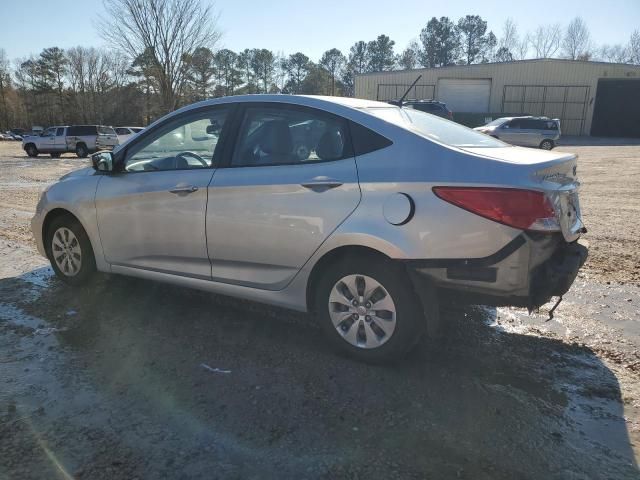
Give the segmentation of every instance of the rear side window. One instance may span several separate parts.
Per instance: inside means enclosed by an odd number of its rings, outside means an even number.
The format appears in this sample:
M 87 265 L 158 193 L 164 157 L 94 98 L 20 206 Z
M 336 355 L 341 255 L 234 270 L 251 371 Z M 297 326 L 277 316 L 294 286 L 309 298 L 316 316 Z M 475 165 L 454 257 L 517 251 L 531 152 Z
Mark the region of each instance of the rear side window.
M 98 126 L 97 128 L 98 134 L 107 135 L 115 135 L 115 132 L 113 128 L 111 127 L 102 126 Z
M 362 155 L 385 148 L 393 144 L 393 142 L 385 137 L 362 125 L 354 122 L 350 122 L 350 130 L 354 152 L 355 155 Z
M 557 122 L 553 121 L 543 121 L 543 127 L 541 127 L 545 130 L 549 130 L 556 131 L 558 130 L 558 126 Z
M 261 166 L 295 164 L 311 162 L 339 160 L 351 156 L 348 139 L 346 121 L 342 118 L 314 109 L 285 107 L 257 106 L 246 109 L 231 164 L 233 166 Z
M 525 129 L 540 129 L 541 127 L 540 123 L 538 120 L 532 119 L 523 119 L 520 122 L 521 124 L 520 128 Z
M 80 126 L 75 126 L 69 127 L 68 131 L 68 135 L 73 136 L 89 136 L 97 134 L 97 130 L 96 126 L 86 125 L 82 125 Z
M 506 147 L 504 143 L 487 135 L 480 133 L 456 123 L 442 118 L 412 109 L 402 109 L 397 107 L 387 108 L 374 107 L 366 109 L 368 112 L 388 122 L 392 123 L 435 141 L 448 145 L 461 148 L 484 147 Z

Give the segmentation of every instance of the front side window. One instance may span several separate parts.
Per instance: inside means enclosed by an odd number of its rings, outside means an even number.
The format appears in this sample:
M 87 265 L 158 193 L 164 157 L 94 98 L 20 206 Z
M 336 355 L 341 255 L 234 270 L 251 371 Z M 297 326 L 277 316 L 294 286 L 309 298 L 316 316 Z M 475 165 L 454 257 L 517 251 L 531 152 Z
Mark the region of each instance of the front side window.
M 227 118 L 227 109 L 222 109 L 208 110 L 185 116 L 173 121 L 149 134 L 144 140 L 137 144 L 133 145 L 128 153 L 125 165 L 125 170 L 131 172 L 207 168 L 211 166 L 213 162 L 221 132 Z
M 245 111 L 231 166 L 260 166 L 294 164 L 309 162 L 339 160 L 349 155 L 346 139 L 346 122 L 342 119 L 317 110 L 266 106 L 268 107 L 250 107 Z
M 57 130 L 57 131 L 56 135 L 59 136 L 63 136 L 64 134 L 64 129 L 65 131 L 64 127 L 59 127 Z
M 54 127 L 52 127 L 45 130 L 43 136 L 55 136 L 56 134 L 56 128 Z
M 127 135 L 130 133 L 128 129 L 124 128 L 116 128 L 115 130 L 117 135 Z

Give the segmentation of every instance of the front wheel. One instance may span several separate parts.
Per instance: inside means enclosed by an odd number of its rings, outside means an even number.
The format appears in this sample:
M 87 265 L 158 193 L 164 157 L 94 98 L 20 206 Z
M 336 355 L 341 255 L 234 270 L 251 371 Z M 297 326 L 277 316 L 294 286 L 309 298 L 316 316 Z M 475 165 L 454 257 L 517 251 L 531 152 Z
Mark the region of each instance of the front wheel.
M 25 147 L 25 150 L 28 156 L 34 158 L 38 156 L 39 152 L 35 145 L 31 144 L 30 144 Z
M 552 150 L 554 147 L 555 146 L 553 141 L 548 139 L 546 139 L 542 141 L 540 145 L 540 148 L 544 150 Z
M 359 360 L 372 363 L 382 363 L 396 360 L 408 352 L 417 342 L 423 333 L 426 322 L 411 283 L 403 269 L 391 261 L 377 258 L 357 258 L 334 264 L 328 267 L 318 285 L 315 307 L 320 324 L 331 342 L 342 351 Z
M 83 285 L 96 269 L 94 256 L 90 241 L 84 229 L 76 219 L 70 216 L 63 216 L 54 220 L 48 229 L 46 239 L 47 253 L 53 269 L 57 276 L 66 283 L 76 286 Z

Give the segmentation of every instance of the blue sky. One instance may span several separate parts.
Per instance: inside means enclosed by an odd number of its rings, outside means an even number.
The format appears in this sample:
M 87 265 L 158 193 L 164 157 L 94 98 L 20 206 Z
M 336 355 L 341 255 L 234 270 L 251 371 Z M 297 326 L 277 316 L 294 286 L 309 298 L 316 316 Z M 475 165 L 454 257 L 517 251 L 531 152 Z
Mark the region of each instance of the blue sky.
M 371 40 L 383 32 L 395 40 L 397 52 L 405 47 L 407 43 L 418 36 L 421 29 L 432 16 L 448 16 L 454 20 L 466 14 L 480 14 L 499 38 L 504 19 L 511 17 L 515 20 L 521 33 L 534 29 L 538 24 L 558 22 L 564 25 L 577 15 L 582 16 L 590 28 L 593 40 L 598 43 L 627 43 L 632 30 L 640 28 L 640 0 L 560 0 L 556 2 L 476 0 L 445 1 L 409 0 L 324 0 L 312 3 L 301 0 L 244 1 L 232 0 L 218 0 L 215 4 L 220 16 L 219 25 L 224 34 L 219 45 L 238 51 L 245 48 L 262 47 L 287 54 L 301 51 L 316 61 L 325 50 L 335 47 L 346 53 L 356 40 Z M 102 41 L 97 33 L 97 17 L 102 8 L 102 0 L 29 0 L 29 6 L 2 8 L 3 19 L 0 31 L 0 47 L 5 49 L 10 59 L 39 53 L 44 47 L 100 46 Z

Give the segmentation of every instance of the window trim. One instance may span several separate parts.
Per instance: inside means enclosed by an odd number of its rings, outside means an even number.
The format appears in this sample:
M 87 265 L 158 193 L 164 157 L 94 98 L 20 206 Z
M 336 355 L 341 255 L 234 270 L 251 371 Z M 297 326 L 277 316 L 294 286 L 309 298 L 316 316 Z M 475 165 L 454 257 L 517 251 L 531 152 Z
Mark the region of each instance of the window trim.
M 229 135 L 229 129 L 236 114 L 236 106 L 232 104 L 226 104 L 209 105 L 187 111 L 181 114 L 166 119 L 151 129 L 145 129 L 134 136 L 124 149 L 118 152 L 119 159 L 115 163 L 114 173 L 131 174 L 188 171 L 207 171 L 221 167 L 213 161 L 216 156 L 216 152 L 220 149 L 221 156 L 220 165 L 224 162 L 223 156 L 226 151 L 226 139 Z M 204 113 L 224 109 L 228 109 L 228 115 L 223 127 L 217 144 L 211 157 L 211 165 L 200 168 L 186 168 L 162 170 L 153 170 L 131 171 L 126 170 L 126 165 L 132 149 L 150 137 L 155 135 L 160 130 L 164 130 L 169 128 L 165 133 L 172 131 L 171 127 L 177 123 L 181 123 L 186 119 L 192 117 L 196 117 Z M 141 150 L 143 146 L 140 150 L 136 150 L 134 154 Z
M 242 102 L 237 105 L 237 110 L 233 121 L 233 125 L 230 125 L 231 132 L 226 140 L 225 150 L 222 156 L 222 161 L 218 168 L 250 168 L 273 167 L 289 167 L 301 165 L 317 164 L 340 161 L 355 158 L 349 126 L 349 119 L 322 109 L 297 104 L 281 102 Z M 242 127 L 247 110 L 255 108 L 268 108 L 282 110 L 295 110 L 303 112 L 319 112 L 320 116 L 332 117 L 343 124 L 345 136 L 343 156 L 339 159 L 325 160 L 315 160 L 311 162 L 296 162 L 253 165 L 233 165 L 232 162 L 238 143 Z

